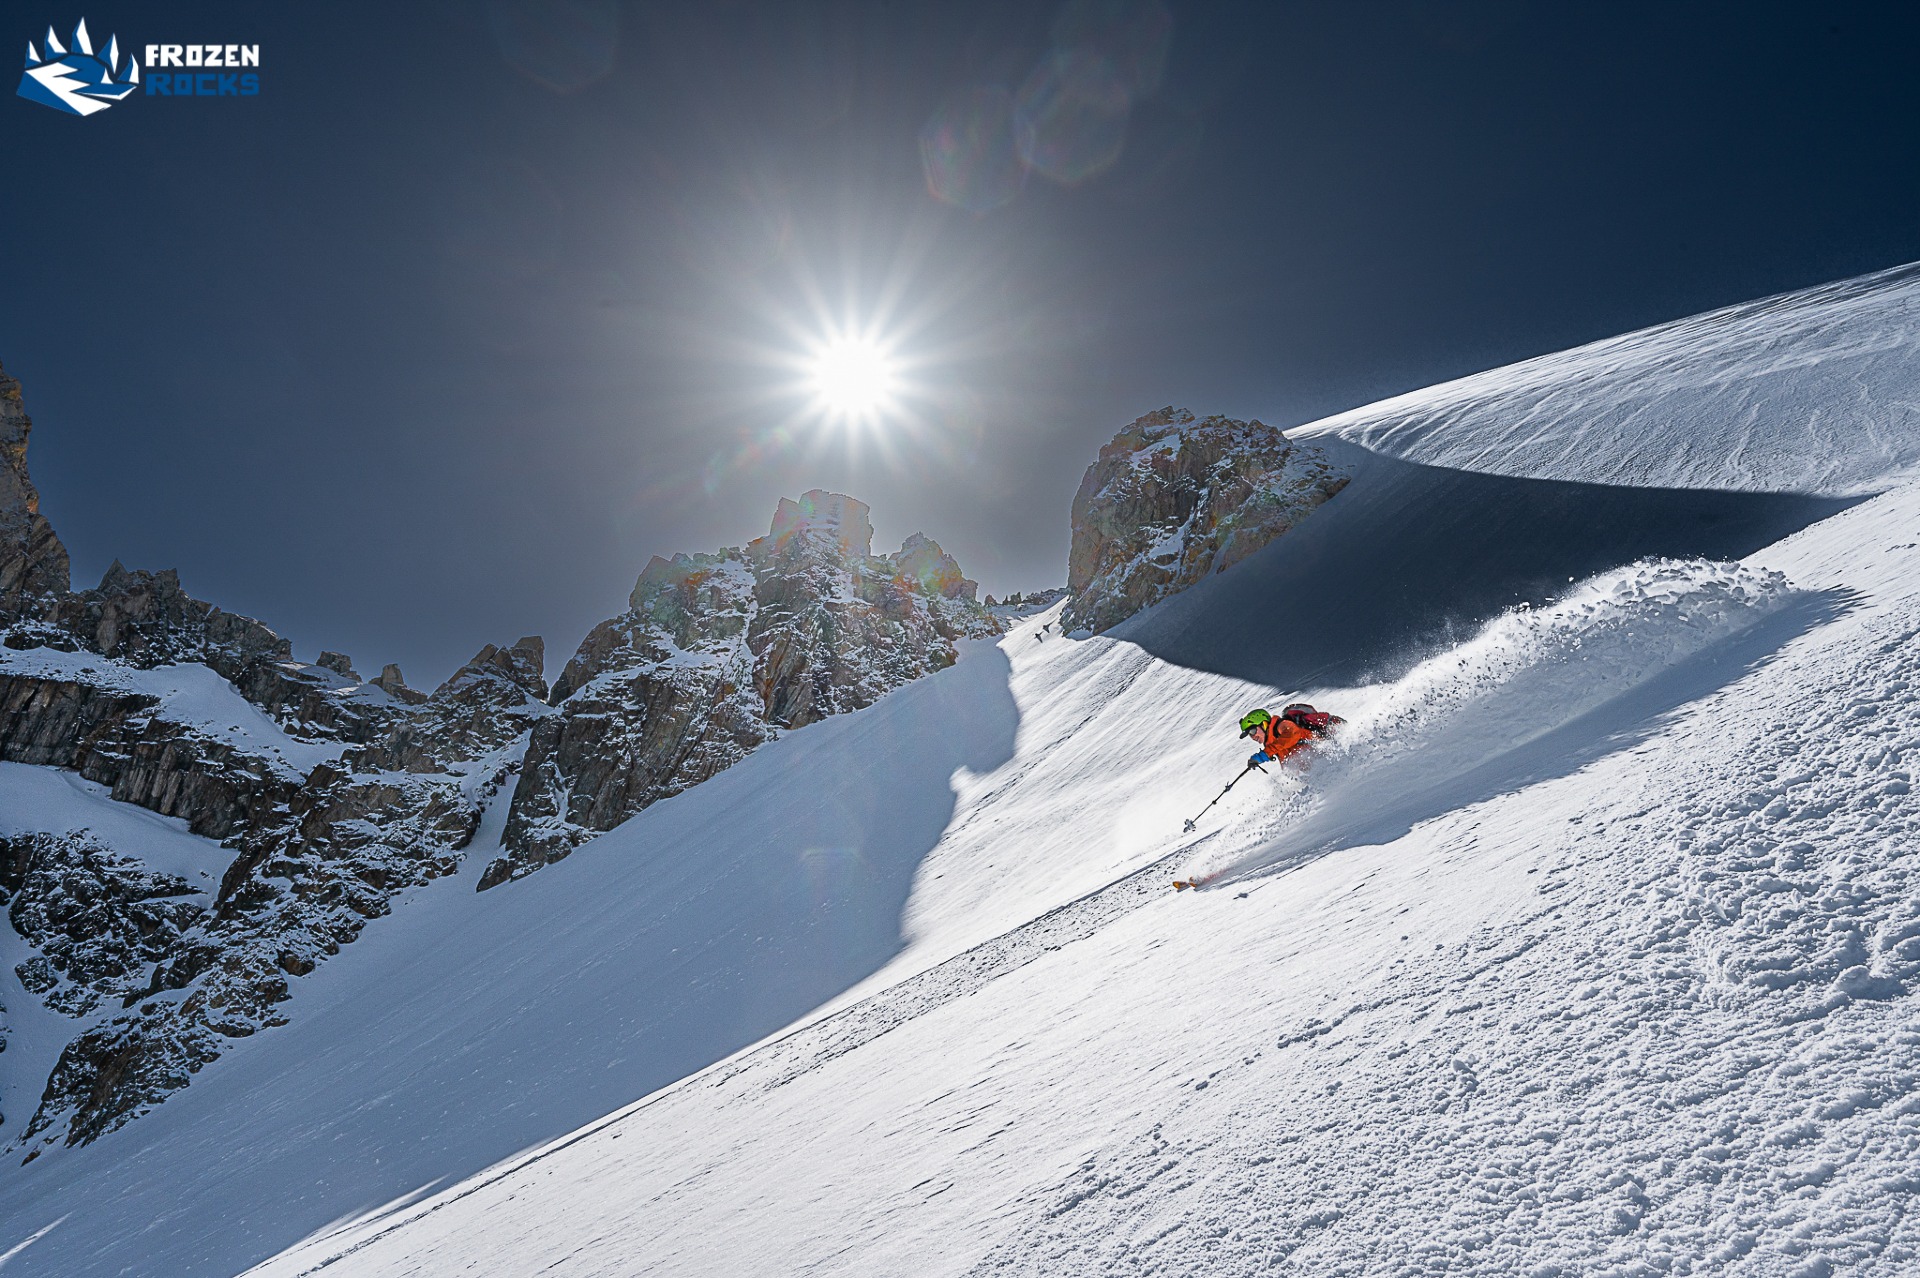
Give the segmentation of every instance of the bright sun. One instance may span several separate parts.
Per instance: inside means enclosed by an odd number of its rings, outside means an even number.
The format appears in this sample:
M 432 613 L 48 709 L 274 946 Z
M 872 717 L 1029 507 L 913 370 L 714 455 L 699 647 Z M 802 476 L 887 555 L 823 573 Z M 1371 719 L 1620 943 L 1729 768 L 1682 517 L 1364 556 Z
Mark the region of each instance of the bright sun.
M 867 419 L 884 412 L 891 404 L 898 383 L 893 359 L 882 345 L 868 338 L 840 337 L 828 342 L 814 357 L 810 381 L 819 406 L 828 413 L 850 419 Z

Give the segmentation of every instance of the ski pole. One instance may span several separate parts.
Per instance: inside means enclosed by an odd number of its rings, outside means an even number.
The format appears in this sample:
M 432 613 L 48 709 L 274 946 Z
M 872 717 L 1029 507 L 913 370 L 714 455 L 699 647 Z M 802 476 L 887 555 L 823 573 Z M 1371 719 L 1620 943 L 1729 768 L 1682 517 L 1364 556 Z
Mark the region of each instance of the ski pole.
M 1258 764 L 1249 762 L 1243 770 L 1231 781 L 1223 789 L 1202 811 L 1193 818 L 1186 821 L 1184 828 L 1184 832 L 1190 832 L 1195 829 L 1197 821 L 1202 817 L 1229 792 L 1238 781 L 1250 771 L 1257 770 L 1262 770 Z

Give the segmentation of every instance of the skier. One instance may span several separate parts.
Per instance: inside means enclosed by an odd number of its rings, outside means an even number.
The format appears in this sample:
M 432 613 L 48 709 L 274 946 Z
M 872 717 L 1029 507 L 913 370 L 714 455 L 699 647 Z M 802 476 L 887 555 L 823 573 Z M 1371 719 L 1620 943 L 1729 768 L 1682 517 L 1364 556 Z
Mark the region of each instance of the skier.
M 1192 832 L 1201 818 L 1231 790 L 1241 777 L 1267 763 L 1284 761 L 1315 740 L 1330 735 L 1333 729 L 1346 721 L 1329 713 L 1317 711 L 1308 703 L 1294 703 L 1287 706 L 1277 719 L 1264 709 L 1254 709 L 1240 720 L 1241 738 L 1253 737 L 1263 748 L 1250 757 L 1246 766 L 1200 813 L 1185 822 L 1184 831 Z M 1200 880 L 1176 881 L 1176 889 L 1195 886 Z
M 1252 737 L 1262 748 L 1249 759 L 1249 767 L 1283 761 L 1317 739 L 1330 735 L 1332 729 L 1346 721 L 1328 713 L 1317 711 L 1308 703 L 1295 703 L 1287 706 L 1277 719 L 1264 709 L 1254 709 L 1240 720 L 1241 738 Z

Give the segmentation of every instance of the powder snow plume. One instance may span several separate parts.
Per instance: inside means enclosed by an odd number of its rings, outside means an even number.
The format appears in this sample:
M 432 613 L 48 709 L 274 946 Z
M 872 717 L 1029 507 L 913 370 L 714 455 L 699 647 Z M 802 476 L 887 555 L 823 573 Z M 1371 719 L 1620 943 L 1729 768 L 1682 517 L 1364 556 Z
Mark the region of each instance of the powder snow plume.
M 1241 804 L 1211 862 L 1193 867 L 1202 876 L 1257 869 L 1300 856 L 1364 822 L 1385 806 L 1482 767 L 1587 714 L 1711 646 L 1744 632 L 1800 595 L 1781 572 L 1721 561 L 1648 559 L 1581 581 L 1547 606 L 1518 606 L 1497 616 L 1467 641 L 1423 659 L 1397 679 L 1363 688 L 1314 690 L 1309 697 L 1348 720 L 1338 736 L 1314 747 L 1309 769 L 1285 769 L 1259 802 Z

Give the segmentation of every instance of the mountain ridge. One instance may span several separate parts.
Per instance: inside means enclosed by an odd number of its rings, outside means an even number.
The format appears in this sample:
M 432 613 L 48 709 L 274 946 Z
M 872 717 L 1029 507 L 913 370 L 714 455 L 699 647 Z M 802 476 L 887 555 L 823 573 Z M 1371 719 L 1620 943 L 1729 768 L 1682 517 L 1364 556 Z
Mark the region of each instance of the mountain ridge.
M 60 1140 L 85 1144 L 147 1112 L 246 1037 L 283 1026 L 293 984 L 336 955 L 408 890 L 455 873 L 497 792 L 509 796 L 508 839 L 475 886 L 484 889 L 533 872 L 652 803 L 728 767 L 774 735 L 862 705 L 955 660 L 954 642 L 1000 632 L 955 562 L 921 533 L 892 556 L 872 557 L 866 506 L 820 489 L 779 503 L 769 537 L 713 561 L 752 565 L 741 670 L 723 672 L 722 688 L 663 680 L 647 695 L 586 699 L 583 670 L 636 682 L 646 673 L 598 648 L 598 629 L 550 689 L 539 637 L 482 649 L 429 695 L 408 688 L 397 666 L 364 681 L 339 652 L 299 663 L 289 642 L 260 623 L 191 598 L 174 572 L 131 571 L 116 561 L 94 589 L 71 591 L 64 548 L 40 511 L 25 461 L 30 422 L 16 380 L 0 377 L 0 763 L 66 768 L 119 800 L 177 820 L 204 844 L 213 883 L 142 872 L 139 861 L 70 829 L 24 830 L 0 839 L 0 883 L 20 945 L 13 1002 L 43 1003 L 73 1026 L 46 1076 L 9 1078 L 6 1109 L 23 1090 L 39 1099 L 10 1142 L 33 1161 Z M 591 771 L 645 771 L 651 761 L 618 748 L 669 720 L 698 740 L 730 709 L 734 732 L 698 766 L 579 808 L 540 808 Z M 638 601 L 661 570 L 651 565 L 634 592 Z

